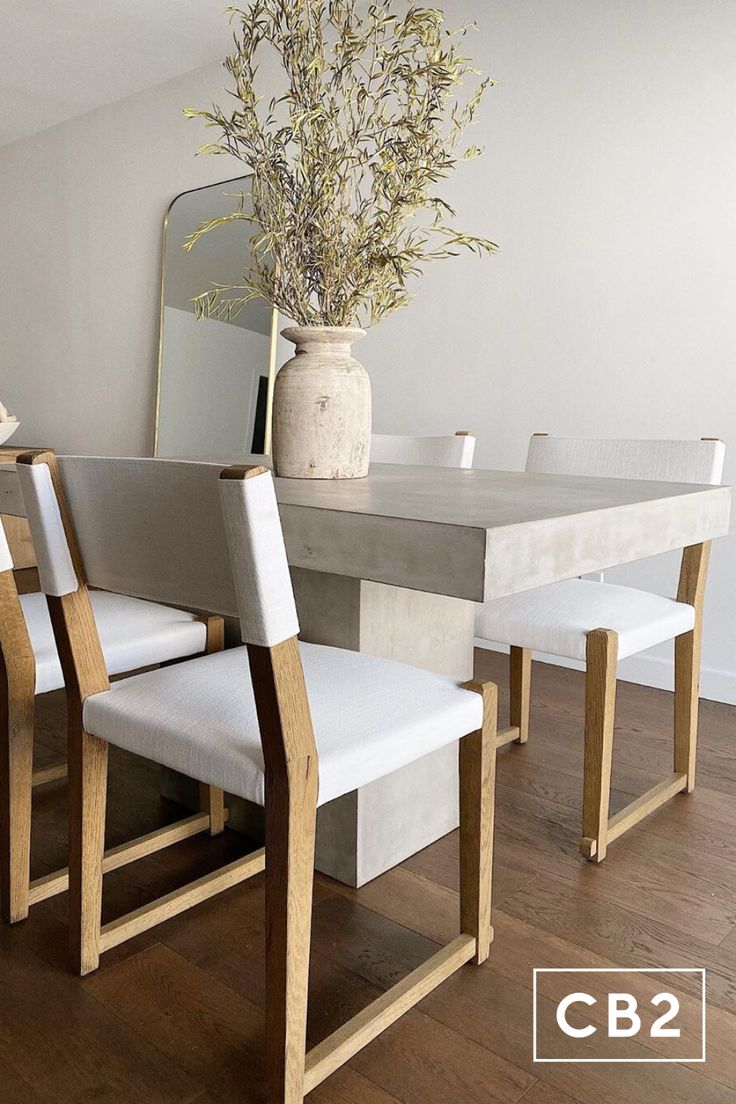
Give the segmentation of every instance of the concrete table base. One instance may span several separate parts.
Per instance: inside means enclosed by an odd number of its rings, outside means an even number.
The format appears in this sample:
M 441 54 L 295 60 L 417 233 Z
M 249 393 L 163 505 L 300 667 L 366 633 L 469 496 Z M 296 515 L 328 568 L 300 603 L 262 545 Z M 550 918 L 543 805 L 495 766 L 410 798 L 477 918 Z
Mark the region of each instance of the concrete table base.
M 473 676 L 474 604 L 463 600 L 295 568 L 292 573 L 303 639 L 316 643 L 331 644 L 413 664 L 435 672 L 451 675 L 461 681 Z M 452 744 L 423 759 L 320 808 L 318 816 L 316 863 L 318 870 L 357 888 L 458 827 L 457 744 Z

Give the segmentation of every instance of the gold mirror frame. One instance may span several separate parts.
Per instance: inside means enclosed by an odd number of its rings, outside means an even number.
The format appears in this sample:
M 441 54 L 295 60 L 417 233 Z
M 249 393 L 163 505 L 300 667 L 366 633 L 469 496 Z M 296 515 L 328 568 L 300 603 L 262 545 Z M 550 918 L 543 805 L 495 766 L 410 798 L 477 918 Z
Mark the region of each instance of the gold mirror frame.
M 157 359 L 157 378 L 155 406 L 153 446 L 153 457 L 158 456 L 159 425 L 163 359 L 163 339 L 166 278 L 166 260 L 167 234 L 171 212 L 176 202 L 185 196 L 211 188 L 225 186 L 249 179 L 249 173 L 245 175 L 182 191 L 172 198 L 168 206 L 164 217 L 162 231 L 159 324 Z M 264 436 L 264 455 L 271 455 L 273 394 L 276 367 L 279 317 L 277 309 L 273 307 L 271 324 L 268 366 L 268 387 L 266 409 L 266 422 Z

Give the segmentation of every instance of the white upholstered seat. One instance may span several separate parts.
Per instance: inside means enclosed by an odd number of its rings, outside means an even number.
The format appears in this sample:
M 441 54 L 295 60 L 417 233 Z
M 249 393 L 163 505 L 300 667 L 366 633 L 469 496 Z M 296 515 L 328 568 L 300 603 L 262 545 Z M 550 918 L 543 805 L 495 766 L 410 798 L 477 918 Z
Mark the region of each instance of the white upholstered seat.
M 131 597 L 100 591 L 91 591 L 90 596 L 108 673 L 114 675 L 179 658 L 195 655 L 205 650 L 207 632 L 205 624 L 191 613 Z M 37 694 L 62 688 L 64 681 L 54 638 L 45 595 L 41 593 L 23 594 L 20 599 L 35 657 Z
M 482 702 L 479 695 L 460 688 L 455 680 L 395 662 L 341 649 L 302 643 L 300 648 L 319 759 L 319 801 L 320 805 L 392 772 L 482 726 Z M 85 700 L 83 716 L 85 731 L 192 777 L 263 805 L 264 801 L 263 756 L 246 648 L 241 647 L 167 668 L 130 677 Z
M 596 628 L 603 627 L 618 632 L 618 658 L 624 658 L 691 630 L 695 623 L 695 609 L 690 605 L 629 587 L 581 579 L 571 579 L 487 603 L 480 607 L 477 615 L 476 630 L 478 636 L 545 653 L 584 661 L 586 657 L 586 635 Z

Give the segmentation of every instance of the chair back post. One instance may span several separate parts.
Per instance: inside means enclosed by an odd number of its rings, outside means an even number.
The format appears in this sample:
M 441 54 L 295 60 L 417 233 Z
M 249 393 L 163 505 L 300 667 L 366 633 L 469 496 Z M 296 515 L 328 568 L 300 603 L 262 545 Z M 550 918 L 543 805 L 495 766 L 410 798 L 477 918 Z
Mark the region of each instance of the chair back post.
M 270 780 L 277 776 L 283 776 L 296 767 L 305 774 L 317 776 L 317 752 L 297 636 L 270 647 L 248 644 L 247 649 L 263 749 L 267 791 Z
M 30 659 L 35 675 L 35 660 L 14 577 L 12 559 L 2 522 L 0 519 L 0 662 L 6 666 L 19 664 Z
M 229 468 L 220 473 L 220 494 L 243 638 L 247 647 L 265 766 L 266 934 L 266 1088 L 269 1101 L 302 1101 L 304 1088 L 310 933 L 318 787 L 318 758 L 297 636 L 299 628 L 271 473 L 266 468 Z
M 84 566 L 59 475 L 57 460 L 54 452 L 47 450 L 21 454 L 17 459 L 17 464 L 23 466 L 46 465 L 49 470 L 63 528 L 76 579 L 76 589 L 60 595 L 46 594 L 50 617 L 66 687 L 70 721 L 81 726 L 81 705 L 88 696 L 109 689 L 109 679 L 87 587 Z
M 692 605 L 696 612 L 696 622 L 701 619 L 710 558 L 711 542 L 707 541 L 700 544 L 689 546 L 683 549 L 677 595 L 677 601 Z
M 0 521 L 0 601 L 0 911 L 4 920 L 14 922 L 25 918 L 28 913 L 28 888 L 30 857 L 30 833 L 35 685 L 35 660 L 13 573 L 12 562 Z
M 247 647 L 263 748 L 266 777 L 282 776 L 298 762 L 304 771 L 317 777 L 317 752 L 297 636 L 298 624 L 271 473 L 263 467 L 231 467 L 221 472 L 221 497 L 241 623 L 242 638 Z M 246 484 L 255 479 L 266 494 L 256 503 Z M 253 534 L 243 546 L 242 537 L 250 529 Z M 265 582 L 261 575 L 274 576 Z M 230 496 L 228 483 L 236 493 Z M 241 483 L 236 491 L 233 481 Z
M 695 632 L 699 635 L 702 630 L 702 616 L 705 592 L 710 561 L 711 547 L 711 542 L 706 542 L 683 548 L 677 595 L 677 600 L 691 605 L 695 608 L 696 616 L 696 625 Z M 702 442 L 720 443 L 720 438 L 710 437 L 702 437 Z

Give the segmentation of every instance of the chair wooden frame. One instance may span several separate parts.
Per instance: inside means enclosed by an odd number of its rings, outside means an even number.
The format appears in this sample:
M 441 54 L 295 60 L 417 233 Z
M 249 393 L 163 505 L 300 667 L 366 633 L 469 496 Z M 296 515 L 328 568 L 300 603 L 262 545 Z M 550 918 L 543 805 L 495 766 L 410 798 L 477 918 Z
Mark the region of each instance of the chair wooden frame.
M 10 569 L 0 574 L 0 905 L 4 921 L 14 923 L 26 918 L 32 905 L 63 892 L 68 888 L 69 878 L 66 868 L 34 880 L 30 879 L 30 861 L 33 788 L 67 777 L 68 763 L 62 762 L 33 770 L 33 747 L 36 673 L 34 656 L 13 573 Z M 103 863 L 105 871 L 115 869 L 180 840 L 204 831 L 216 834 L 223 830 L 227 817 L 223 791 L 203 785 L 200 790 L 201 812 L 176 825 L 157 831 L 105 853 Z M 217 615 L 201 617 L 206 626 L 206 653 L 218 651 L 224 647 L 224 621 Z M 54 454 L 47 451 L 37 455 L 48 457 Z
M 695 624 L 692 630 L 674 638 L 674 756 L 673 773 L 609 818 L 617 675 L 618 637 L 615 631 L 602 627 L 588 633 L 586 639 L 585 728 L 581 854 L 590 861 L 601 862 L 606 857 L 608 845 L 679 793 L 690 793 L 695 786 L 703 607 L 710 554 L 710 541 L 683 548 L 676 601 L 694 606 Z M 512 647 L 510 651 L 510 704 L 512 727 L 499 733 L 499 744 L 528 739 L 531 679 L 531 649 Z
M 82 729 L 82 708 L 87 696 L 106 690 L 108 685 L 78 550 L 53 455 L 24 456 L 23 462 L 49 463 L 79 584 L 77 592 L 49 600 L 69 695 L 70 729 L 70 895 L 71 947 L 75 968 L 83 975 L 97 968 L 100 953 L 209 897 L 266 869 L 266 1098 L 269 1104 L 301 1104 L 304 1096 L 465 963 L 486 961 L 492 940 L 491 909 L 497 694 L 495 685 L 474 680 L 463 685 L 483 697 L 483 727 L 460 739 L 460 935 L 319 1045 L 306 1051 L 306 1023 L 314 856 L 318 791 L 318 759 L 297 636 L 270 647 L 247 645 L 247 649 L 264 754 L 266 790 L 265 817 L 265 848 L 122 918 L 101 926 L 107 743 Z M 265 473 L 265 468 L 229 468 L 220 478 L 245 479 Z

